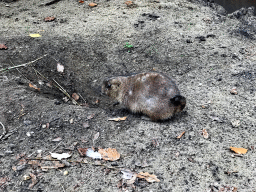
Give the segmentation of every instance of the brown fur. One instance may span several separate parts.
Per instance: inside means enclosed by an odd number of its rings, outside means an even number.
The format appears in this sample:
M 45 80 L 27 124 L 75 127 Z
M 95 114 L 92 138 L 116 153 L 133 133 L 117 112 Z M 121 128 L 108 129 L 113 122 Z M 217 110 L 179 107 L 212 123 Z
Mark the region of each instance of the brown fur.
M 120 76 L 111 78 L 104 81 L 102 85 L 102 92 L 122 104 L 130 110 L 135 113 L 142 113 L 147 115 L 154 121 L 167 119 L 174 115 L 174 114 L 182 111 L 186 104 L 186 100 L 185 97 L 181 96 L 179 91 L 175 83 L 171 78 L 164 74 L 155 72 L 148 72 L 129 76 Z

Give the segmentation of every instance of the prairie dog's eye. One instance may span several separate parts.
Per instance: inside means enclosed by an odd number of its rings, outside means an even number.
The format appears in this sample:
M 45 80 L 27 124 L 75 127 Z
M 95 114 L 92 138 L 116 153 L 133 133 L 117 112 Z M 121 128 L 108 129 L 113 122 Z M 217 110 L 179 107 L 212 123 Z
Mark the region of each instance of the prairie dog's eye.
M 106 88 L 109 88 L 107 89 L 111 88 L 112 85 L 108 83 L 106 86 Z

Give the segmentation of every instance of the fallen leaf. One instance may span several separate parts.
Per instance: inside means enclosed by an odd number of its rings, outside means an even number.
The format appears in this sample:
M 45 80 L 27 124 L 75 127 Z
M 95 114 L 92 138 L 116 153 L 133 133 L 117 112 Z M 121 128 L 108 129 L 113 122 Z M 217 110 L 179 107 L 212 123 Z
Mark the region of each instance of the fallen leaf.
M 57 158 L 58 160 L 65 159 L 71 157 L 71 155 L 67 153 L 57 154 L 59 153 L 50 153 L 52 158 Z
M 247 153 L 248 150 L 244 148 L 242 148 L 230 147 L 231 150 L 238 154 L 243 154 Z
M 131 1 L 126 1 L 125 4 L 129 7 L 133 5 L 133 2 Z
M 159 178 L 158 180 L 157 177 L 155 175 L 151 175 L 147 172 L 145 173 L 141 172 L 138 174 L 137 175 L 138 178 L 143 178 L 147 180 L 145 181 L 152 182 L 160 182 Z
M 77 149 L 81 156 L 86 156 L 86 151 L 87 153 L 88 148 L 79 148 Z
M 185 131 L 183 131 L 178 137 L 177 135 L 177 139 L 180 139 L 185 133 Z
M 79 1 L 79 3 L 84 3 L 84 1 Z
M 123 117 L 120 117 L 116 118 L 108 119 L 108 121 L 123 121 L 127 119 L 127 116 Z
M 92 2 L 92 3 L 87 4 L 91 7 L 96 7 L 97 5 L 97 4 Z
M 63 73 L 64 71 L 64 66 L 59 63 L 57 63 L 57 71 Z
M 0 44 L 0 49 L 5 49 L 5 50 L 9 48 L 4 45 L 5 44 Z
M 31 85 L 33 84 L 29 83 L 29 87 L 30 87 L 39 91 L 40 91 L 40 89 L 39 87 L 38 89 L 36 85 Z
M 58 137 L 54 139 L 51 141 L 57 142 L 62 140 L 62 138 L 60 137 Z
M 137 174 L 127 169 L 121 170 L 122 174 L 123 172 L 122 178 L 128 180 L 133 179 L 131 178 L 135 175 L 137 175 Z
M 72 97 L 75 101 L 79 100 L 79 95 L 75 93 L 74 94 L 73 92 Z
M 102 159 L 102 157 L 100 153 L 99 152 L 95 152 L 93 149 L 89 148 L 88 148 L 86 152 L 86 156 L 90 157 L 94 159 Z
M 41 35 L 39 34 L 29 34 L 29 36 L 34 38 L 41 37 Z
M 112 148 L 107 148 L 109 149 L 99 149 L 98 151 L 102 156 L 102 157 L 104 160 L 115 161 L 119 159 L 120 158 L 120 154 L 118 153 L 116 149 Z
M 44 17 L 44 21 L 48 22 L 56 20 L 55 19 L 55 17 L 46 17 L 45 19 Z
M 205 130 L 207 129 L 203 129 L 202 132 L 204 138 L 207 139 L 209 136 L 207 131 Z

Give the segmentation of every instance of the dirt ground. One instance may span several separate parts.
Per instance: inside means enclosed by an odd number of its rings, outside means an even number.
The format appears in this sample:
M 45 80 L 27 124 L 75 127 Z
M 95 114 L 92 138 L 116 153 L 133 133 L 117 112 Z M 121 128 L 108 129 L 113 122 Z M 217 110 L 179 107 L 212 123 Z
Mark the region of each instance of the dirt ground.
M 0 68 L 11 67 L 34 61 L 27 65 L 0 72 L 0 158 L 0 191 L 16 192 L 35 191 L 62 192 L 77 191 L 200 191 L 244 191 L 249 192 L 256 191 L 256 135 L 255 131 L 256 97 L 256 52 L 255 41 L 256 21 L 253 8 L 241 9 L 228 15 L 223 8 L 213 3 L 206 3 L 201 1 L 169 0 L 136 0 L 133 5 L 127 6 L 123 0 L 96 0 L 97 7 L 88 7 L 89 0 L 81 3 L 76 0 L 62 0 L 49 5 L 49 0 L 24 0 L 12 1 L 0 1 L 0 43 L 9 48 L 0 50 Z M 147 71 L 160 71 L 174 77 L 182 93 L 187 99 L 187 105 L 184 111 L 166 122 L 151 122 L 147 117 L 130 113 L 100 93 L 100 87 L 103 80 L 108 77 Z M 92 147 L 98 148 L 114 148 L 122 155 L 118 161 L 95 160 L 88 157 L 81 157 L 77 149 Z M 53 161 L 30 161 L 36 158 L 45 158 L 51 152 L 72 154 L 70 158 L 60 161 L 66 167 L 44 169 L 39 165 L 52 166 Z M 156 176 L 161 181 L 151 183 L 138 178 L 132 183 L 123 178 L 122 169 L 137 172 L 147 172 Z M 70 94 L 80 94 L 79 105 L 65 99 L 65 95 L 55 87 L 56 82 Z M 230 150 L 230 146 L 249 149 L 245 155 L 236 154 Z M 107 119 L 128 116 L 125 121 L 114 122 Z M 57 62 L 64 66 L 64 72 L 57 72 Z M 54 16 L 56 20 L 47 22 L 43 18 Z M 30 34 L 41 34 L 38 38 L 29 37 Z M 229 92 L 236 86 L 237 95 Z M 208 138 L 202 134 L 204 128 L 208 133 Z M 176 137 L 185 131 L 180 140 Z M 26 180 L 24 176 L 33 177 Z M 95 138 L 98 132 L 100 137 Z

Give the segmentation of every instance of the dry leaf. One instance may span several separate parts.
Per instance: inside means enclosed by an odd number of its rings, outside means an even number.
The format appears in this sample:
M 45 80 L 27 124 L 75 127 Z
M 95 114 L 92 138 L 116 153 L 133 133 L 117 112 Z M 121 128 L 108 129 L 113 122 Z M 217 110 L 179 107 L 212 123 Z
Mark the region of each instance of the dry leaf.
M 108 119 L 108 121 L 123 121 L 127 119 L 127 116 L 123 117 L 120 117 L 116 118 Z
M 9 48 L 4 45 L 5 44 L 0 44 L 0 49 L 5 49 L 5 50 Z
M 71 155 L 67 153 L 57 154 L 59 153 L 50 153 L 52 158 L 57 158 L 58 160 L 65 159 L 71 157 Z
M 115 161 L 119 159 L 120 158 L 120 154 L 118 153 L 116 149 L 112 148 L 107 148 L 109 149 L 99 149 L 98 151 L 102 156 L 102 157 L 104 160 Z
M 79 3 L 84 3 L 84 1 L 79 1 Z
M 203 129 L 202 132 L 204 138 L 207 139 L 209 136 L 207 131 L 205 130 L 207 129 Z
M 238 154 L 243 154 L 247 153 L 248 150 L 244 148 L 242 148 L 230 147 L 231 150 Z
M 132 179 L 135 174 L 137 177 L 137 174 L 127 169 L 125 169 L 121 171 L 123 173 L 122 178 L 128 180 Z
M 48 22 L 56 20 L 55 19 L 55 17 L 47 17 L 43 20 L 47 22 Z
M 64 71 L 64 66 L 59 63 L 57 63 L 57 71 L 63 73 Z
M 160 182 L 159 178 L 158 180 L 157 177 L 155 175 L 151 175 L 147 172 L 145 173 L 141 172 L 138 174 L 137 175 L 138 178 L 143 178 L 147 180 L 145 181 L 152 182 Z
M 94 159 L 102 159 L 102 157 L 100 153 L 99 152 L 95 152 L 93 149 L 89 148 L 88 150 L 87 148 L 86 155 L 86 156 L 90 157 Z
M 75 93 L 74 94 L 73 92 L 72 97 L 75 101 L 79 100 L 79 95 Z
M 40 91 L 40 88 L 36 88 L 38 87 L 35 85 L 31 85 L 33 84 L 29 83 L 29 87 L 36 89 L 36 90 Z
M 87 153 L 88 148 L 79 148 L 77 149 L 81 156 L 86 156 L 86 151 Z
M 29 34 L 29 36 L 34 38 L 41 37 L 41 35 L 39 34 Z
M 125 4 L 129 7 L 133 5 L 133 2 L 131 1 L 126 1 Z
M 185 133 L 185 131 L 183 131 L 178 137 L 177 135 L 177 139 L 180 139 Z
M 89 3 L 89 6 L 92 7 L 96 7 L 97 5 L 98 4 L 91 2 L 93 3 Z

